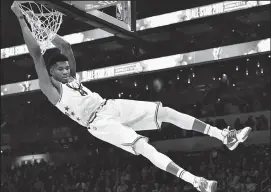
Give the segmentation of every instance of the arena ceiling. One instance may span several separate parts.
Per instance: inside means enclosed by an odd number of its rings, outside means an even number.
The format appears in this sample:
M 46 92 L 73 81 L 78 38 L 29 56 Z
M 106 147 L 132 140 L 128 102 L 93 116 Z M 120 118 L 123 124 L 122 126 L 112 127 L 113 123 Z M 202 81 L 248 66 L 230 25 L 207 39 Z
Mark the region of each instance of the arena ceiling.
M 78 65 L 77 67 L 78 71 L 82 71 L 125 63 L 158 57 L 199 50 L 251 41 L 268 38 L 270 34 L 270 12 L 269 5 L 262 6 L 228 13 L 215 16 L 207 17 L 169 25 L 140 31 L 138 33 L 141 38 L 152 43 L 155 49 L 149 50 L 142 50 L 136 51 L 132 45 L 121 41 L 115 37 L 111 37 L 78 44 L 72 46 Z M 1 85 L 37 78 L 32 60 L 29 54 L 13 57 L 1 60 Z M 6 8 L 11 6 L 6 2 L 10 1 L 5 1 L 4 10 L 8 13 L 4 13 L 2 25 L 5 26 L 1 37 L 2 47 L 24 44 L 19 26 L 14 15 Z M 137 2 L 139 17 L 147 17 L 156 14 L 162 14 L 166 11 L 170 12 L 187 8 L 192 7 L 197 4 L 191 5 L 172 5 L 167 8 L 162 9 L 160 4 L 154 6 L 159 8 L 153 8 L 151 12 L 147 12 L 141 1 Z M 76 29 L 79 31 L 89 30 L 89 27 L 79 22 L 67 19 L 60 31 L 60 35 L 68 34 L 72 32 Z M 55 50 L 48 50 L 45 56 L 45 60 Z M 156 47 L 163 47 L 163 49 L 156 49 Z M 16 31 L 16 33 L 10 33 L 10 31 Z M 9 72 L 13 73 L 12 77 Z M 10 18 L 8 21 L 7 16 Z
M 168 3 L 162 0 L 147 0 L 149 1 L 141 0 L 136 0 L 137 15 L 137 19 L 140 19 L 153 16 L 171 12 L 199 6 L 215 3 L 222 1 L 215 0 L 211 0 L 195 1 L 197 0 L 189 1 L 175 1 Z M 14 0 L 6 0 L 1 2 L 1 48 L 4 48 L 24 44 L 21 34 L 19 25 L 15 17 L 10 8 Z M 80 32 L 93 29 L 89 25 L 81 23 L 72 18 L 65 17 L 64 22 L 59 32 L 60 35 L 65 35 L 73 33 Z

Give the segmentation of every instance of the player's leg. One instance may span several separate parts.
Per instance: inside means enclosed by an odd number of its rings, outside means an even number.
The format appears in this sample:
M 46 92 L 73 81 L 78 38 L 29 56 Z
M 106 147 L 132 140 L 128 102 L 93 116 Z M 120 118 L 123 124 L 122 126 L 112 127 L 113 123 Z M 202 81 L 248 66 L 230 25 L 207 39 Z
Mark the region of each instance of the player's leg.
M 216 127 L 211 126 L 189 115 L 184 114 L 177 111 L 173 109 L 166 107 L 162 107 L 161 103 L 126 100 L 115 100 L 115 105 L 114 106 L 118 108 L 119 114 L 119 118 L 122 123 L 132 128 L 136 131 L 143 130 L 152 130 L 159 129 L 162 122 L 166 122 L 171 123 L 181 128 L 188 130 L 192 130 L 203 133 L 216 138 L 220 140 L 231 150 L 235 149 L 239 143 L 244 142 L 247 138 L 252 128 L 247 127 L 239 131 L 226 129 L 221 130 Z
M 94 121 L 90 124 L 89 128 L 89 132 L 94 136 L 99 139 L 109 143 L 129 152 L 133 154 L 137 155 L 141 154 L 152 162 L 156 166 L 161 169 L 177 176 L 190 183 L 198 189 L 198 190 L 208 192 L 214 192 L 216 187 L 216 181 L 208 181 L 202 178 L 195 176 L 176 165 L 171 159 L 159 152 L 147 142 L 149 139 L 136 133 L 132 127 L 126 126 L 129 124 L 136 126 L 149 126 L 153 128 L 157 126 L 155 122 L 159 105 L 148 103 L 129 101 L 122 101 L 120 100 L 116 102 L 114 101 L 109 101 L 105 107 L 98 113 Z M 130 111 L 125 109 L 124 106 L 129 107 L 127 108 L 135 107 L 137 110 Z M 142 110 L 141 108 L 137 108 L 138 106 L 147 107 L 147 109 Z M 119 122 L 122 120 L 125 124 Z M 131 113 L 128 116 L 127 113 Z
M 200 191 L 211 192 L 215 192 L 217 184 L 217 182 L 215 181 L 209 181 L 201 177 L 198 177 L 192 174 L 175 164 L 170 158 L 163 154 L 159 152 L 152 146 L 148 143 L 147 144 L 146 140 L 140 139 L 136 143 L 135 142 L 134 149 L 137 153 L 142 155 L 148 159 L 157 167 L 174 175 L 184 180 L 185 181 L 190 183 L 196 188 Z
M 163 107 L 159 108 L 157 117 L 158 121 L 166 122 L 171 123 L 181 128 L 188 130 L 192 130 L 206 134 L 212 137 L 214 137 L 220 140 L 231 150 L 235 149 L 238 145 L 239 143 L 244 142 L 247 138 L 252 129 L 250 127 L 246 127 L 239 131 L 226 129 L 221 130 L 216 127 L 212 126 L 201 121 L 189 115 L 181 113 L 171 108 L 167 107 Z

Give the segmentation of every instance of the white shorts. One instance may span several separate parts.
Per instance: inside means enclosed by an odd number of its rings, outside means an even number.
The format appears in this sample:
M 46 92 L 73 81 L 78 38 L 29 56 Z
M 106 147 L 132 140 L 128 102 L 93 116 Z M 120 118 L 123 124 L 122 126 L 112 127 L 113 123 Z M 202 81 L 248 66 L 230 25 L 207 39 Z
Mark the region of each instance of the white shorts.
M 134 144 L 140 139 L 144 139 L 147 141 L 149 139 L 136 133 L 135 131 L 146 130 L 153 130 L 160 129 L 162 122 L 158 122 L 157 116 L 159 108 L 163 105 L 159 102 L 149 102 L 130 100 L 117 99 L 115 100 L 108 100 L 106 104 L 97 112 L 96 117 L 89 127 L 89 132 L 94 136 L 99 139 L 109 143 L 127 151 L 133 154 L 138 155 L 134 149 Z

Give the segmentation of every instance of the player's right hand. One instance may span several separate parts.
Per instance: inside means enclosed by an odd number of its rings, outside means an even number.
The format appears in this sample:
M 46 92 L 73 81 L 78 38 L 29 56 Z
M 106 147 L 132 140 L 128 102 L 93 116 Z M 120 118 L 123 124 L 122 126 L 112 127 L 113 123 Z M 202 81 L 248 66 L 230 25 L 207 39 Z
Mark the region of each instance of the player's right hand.
M 23 15 L 20 9 L 19 5 L 17 1 L 14 1 L 11 7 L 11 9 L 18 18 L 22 16 L 23 16 Z

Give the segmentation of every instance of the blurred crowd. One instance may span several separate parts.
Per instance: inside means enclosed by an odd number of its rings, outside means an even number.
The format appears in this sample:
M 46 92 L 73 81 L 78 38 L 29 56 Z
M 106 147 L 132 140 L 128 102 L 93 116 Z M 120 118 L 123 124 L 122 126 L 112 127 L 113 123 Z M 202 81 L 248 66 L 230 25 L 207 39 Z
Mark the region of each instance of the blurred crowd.
M 194 188 L 190 185 L 170 174 L 160 170 L 154 166 L 147 160 L 140 156 L 134 156 L 117 148 L 104 147 L 103 142 L 82 131 L 81 127 L 64 116 L 56 115 L 48 106 L 48 102 L 43 104 L 33 104 L 22 107 L 12 113 L 5 129 L 9 128 L 9 122 L 13 122 L 14 127 L 11 139 L 19 145 L 6 153 L 12 156 L 35 153 L 48 153 L 73 151 L 77 153 L 82 148 L 88 148 L 88 153 L 85 158 L 79 158 L 81 162 L 65 161 L 61 163 L 41 161 L 30 161 L 14 166 L 5 168 L 1 173 L 1 191 L 6 192 L 134 192 L 195 192 Z M 230 90 L 231 86 L 227 84 L 221 84 L 217 87 L 212 87 L 206 94 L 203 101 L 187 105 L 185 101 L 180 101 L 180 95 L 175 86 L 167 86 L 159 92 L 144 95 L 145 89 L 139 97 L 132 99 L 151 101 L 162 101 L 163 105 L 171 107 L 179 111 L 196 117 L 211 125 L 221 129 L 229 127 L 239 130 L 246 126 L 250 126 L 255 131 L 270 130 L 270 95 L 269 82 L 263 88 L 247 90 L 239 97 L 235 96 L 235 89 Z M 232 152 L 227 149 L 222 149 L 188 154 L 179 152 L 169 152 L 168 156 L 182 167 L 194 174 L 219 181 L 218 192 L 271 192 L 269 175 L 270 171 L 269 146 L 254 146 L 246 147 L 242 145 Z M 139 134 L 149 137 L 151 142 L 162 140 L 200 136 L 204 135 L 200 133 L 181 129 L 171 124 L 163 123 L 161 129 L 157 131 L 144 131 Z M 25 128 L 23 133 L 17 129 L 21 126 Z M 96 147 L 90 149 L 85 146 L 91 145 Z M 172 90 L 176 90 L 173 94 L 169 96 Z M 60 129 L 63 125 L 67 129 Z M 76 141 L 70 138 L 77 137 Z M 20 140 L 24 134 L 24 140 Z M 227 119 L 231 115 L 231 120 Z
M 236 92 L 226 91 L 228 87 L 224 88 L 222 83 L 219 88 L 211 89 L 206 95 L 204 100 L 195 104 L 189 105 L 182 105 L 176 110 L 189 114 L 198 118 L 209 117 L 230 115 L 235 114 L 250 113 L 254 112 L 270 110 L 271 103 L 270 96 L 270 84 L 268 84 L 263 88 L 258 88 L 251 92 L 247 92 L 247 95 L 241 96 L 235 96 Z M 165 101 L 164 99 L 163 104 L 167 104 L 168 98 Z M 170 107 L 176 108 L 176 105 Z
M 210 118 L 203 118 L 202 120 L 207 123 L 213 126 L 215 126 L 221 129 L 228 128 L 226 127 L 230 126 L 230 129 L 234 129 L 239 130 L 247 126 L 251 127 L 253 132 L 254 131 L 258 131 L 269 130 L 271 129 L 270 124 L 269 122 L 268 124 L 268 116 L 255 113 L 257 114 L 248 115 L 242 122 L 238 116 L 234 118 L 235 120 L 231 122 L 229 120 L 228 124 L 225 119 L 228 116 L 224 116 L 212 119 Z M 162 129 L 158 131 L 145 131 L 141 133 L 146 136 L 150 137 L 151 141 L 155 141 L 169 139 L 174 139 L 191 137 L 196 136 L 206 136 L 203 134 L 198 132 L 181 129 L 172 124 L 167 123 L 163 123 L 162 125 Z
M 28 191 L 33 192 L 129 192 L 195 192 L 195 189 L 190 185 L 170 174 L 160 170 L 154 166 L 147 160 L 140 156 L 135 156 L 115 148 L 102 148 L 104 149 L 90 151 L 86 157 L 79 163 L 65 162 L 57 165 L 52 162 L 38 161 L 29 161 L 17 166 L 7 167 L 1 173 L 1 192 L 24 192 Z M 208 179 L 214 179 L 218 181 L 218 192 L 260 192 L 263 188 L 267 192 L 271 191 L 267 184 L 268 182 L 263 182 L 266 178 L 270 177 L 271 162 L 269 158 L 269 146 L 255 146 L 245 147 L 242 145 L 232 152 L 225 148 L 209 151 L 193 153 L 169 152 L 167 155 L 173 159 L 178 164 L 187 170 L 198 176 L 202 176 Z

